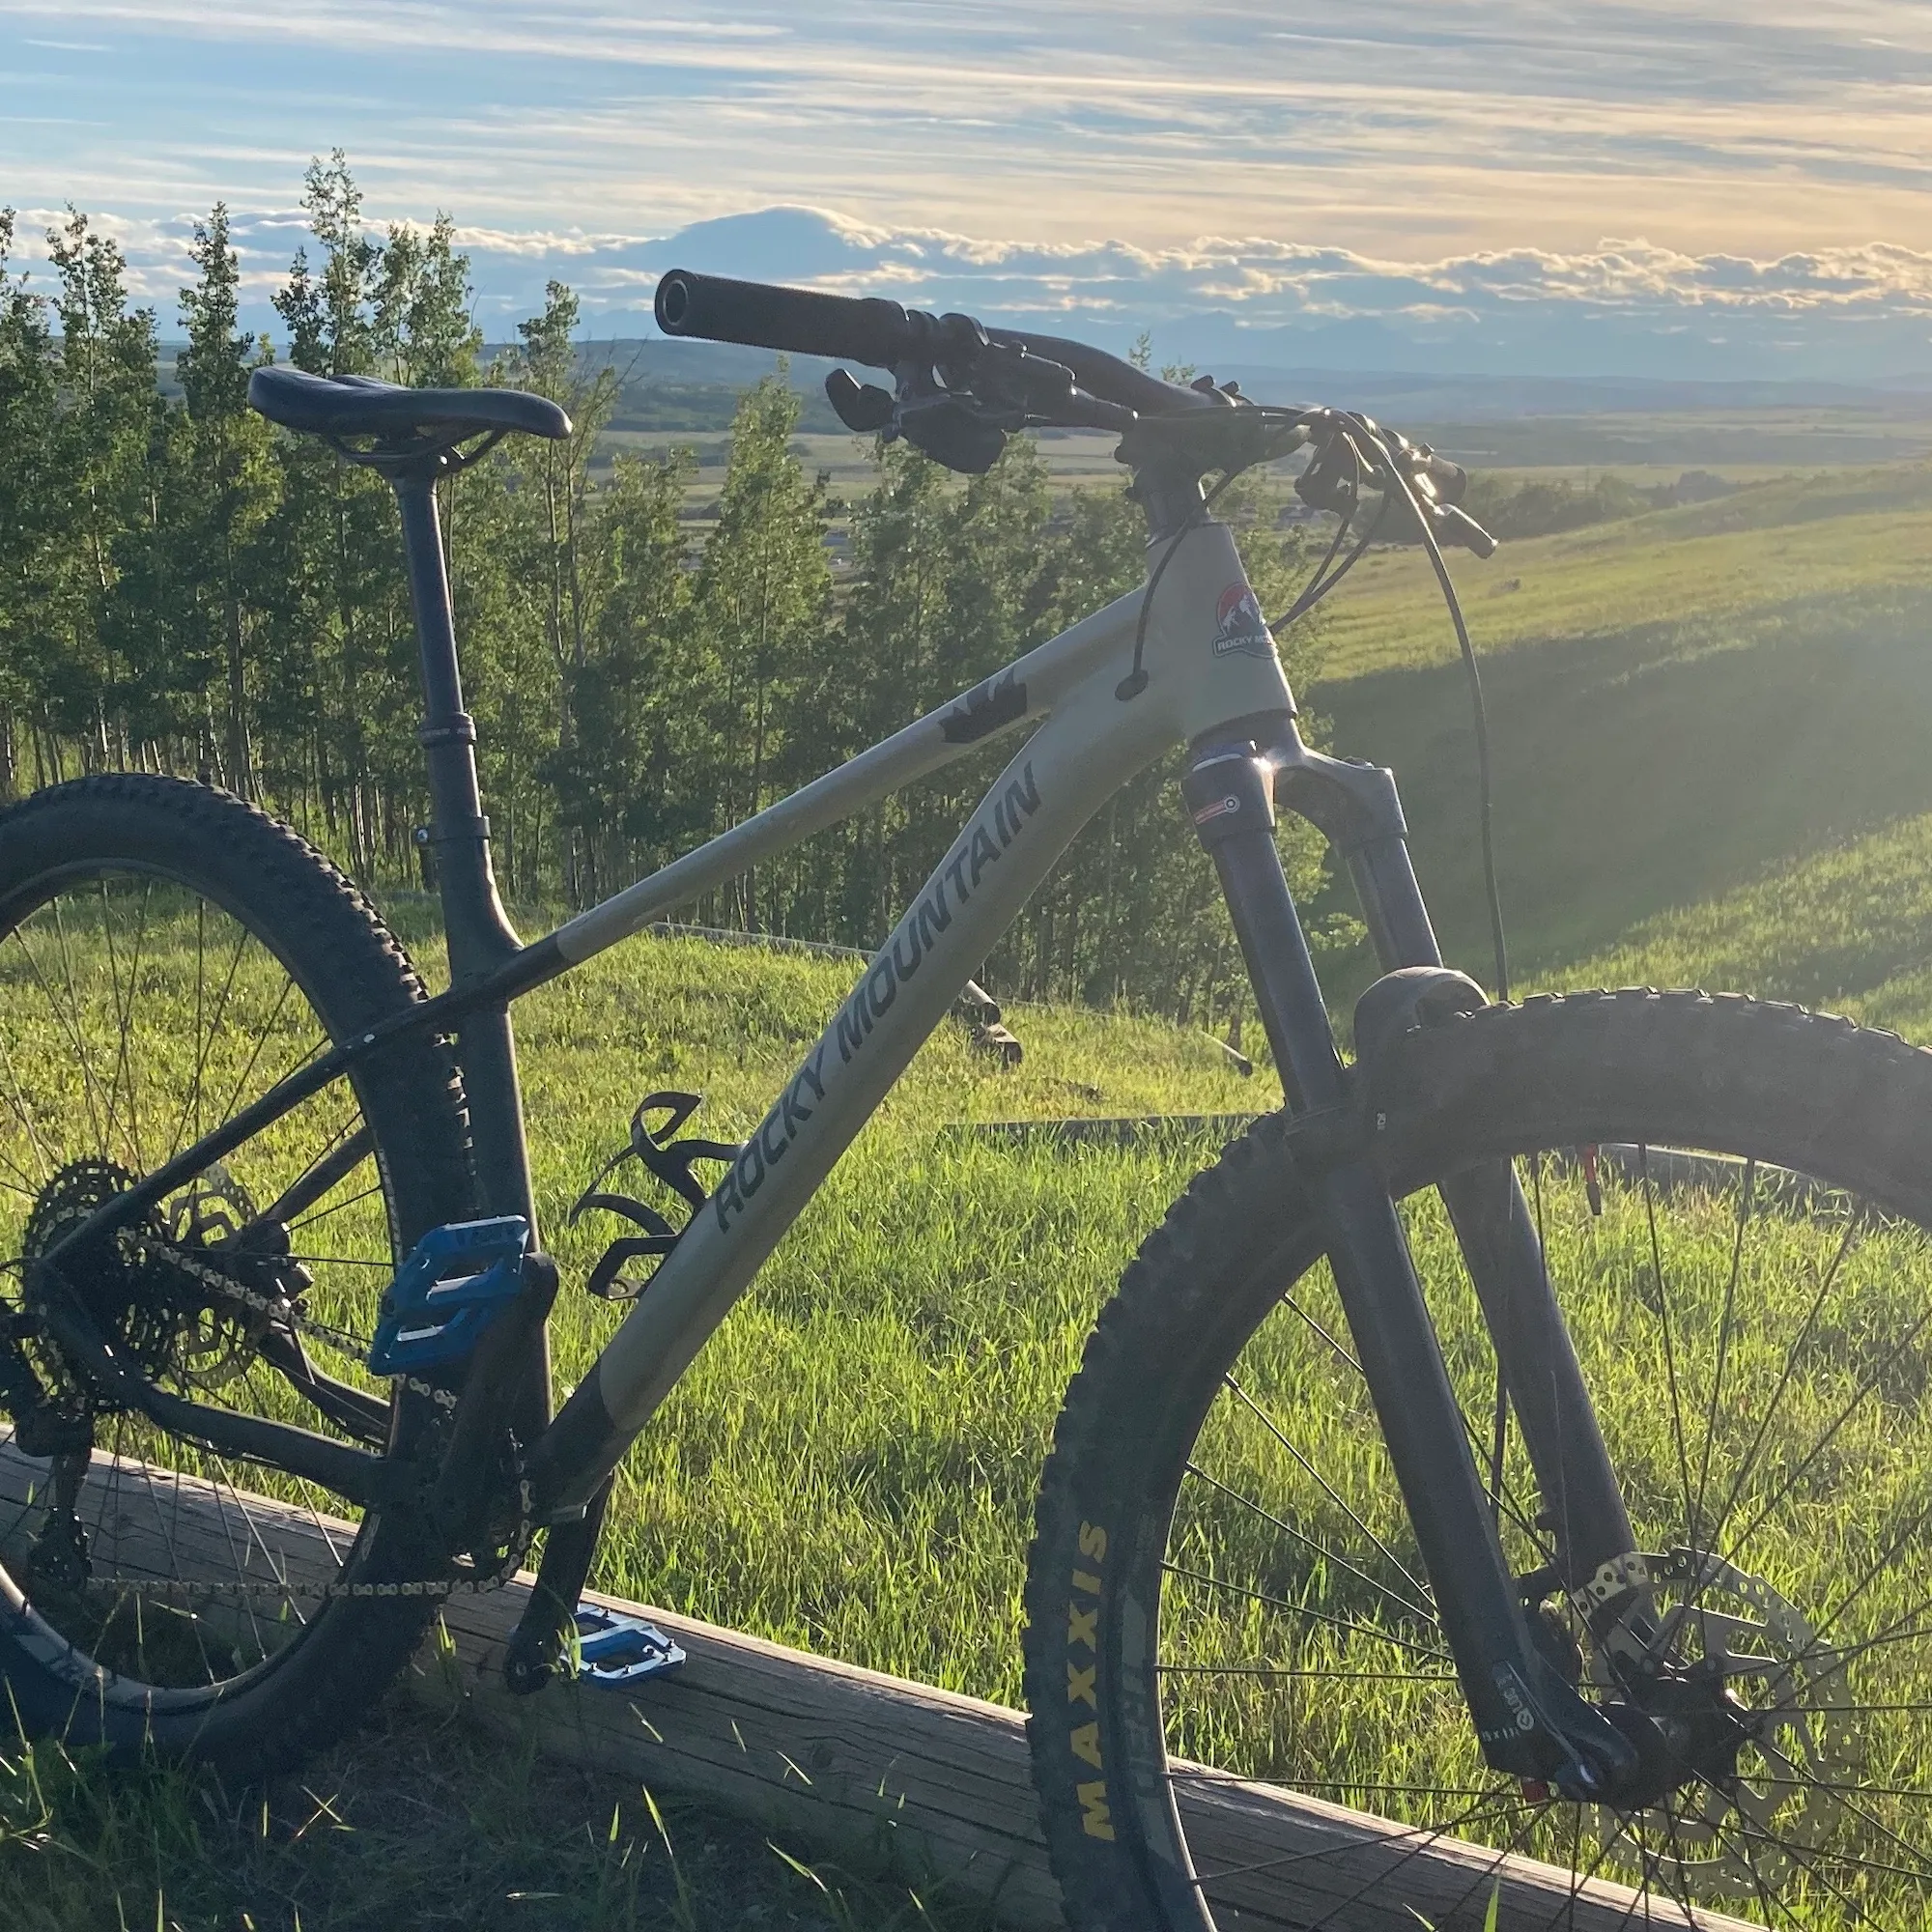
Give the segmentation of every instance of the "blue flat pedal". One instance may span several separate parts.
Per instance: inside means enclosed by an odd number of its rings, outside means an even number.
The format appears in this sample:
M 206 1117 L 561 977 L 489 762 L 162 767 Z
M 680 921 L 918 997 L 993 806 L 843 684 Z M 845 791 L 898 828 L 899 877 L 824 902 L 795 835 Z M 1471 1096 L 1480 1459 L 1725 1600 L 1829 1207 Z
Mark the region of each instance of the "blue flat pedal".
M 519 1215 L 442 1225 L 426 1233 L 403 1263 L 383 1298 L 380 1320 L 368 1357 L 369 1370 L 378 1377 L 418 1373 L 464 1360 L 501 1307 L 520 1293 L 528 1226 Z
M 644 1620 L 590 1605 L 580 1605 L 575 1614 L 578 1642 L 578 1682 L 621 1688 L 679 1668 L 686 1661 L 686 1652 L 660 1629 Z

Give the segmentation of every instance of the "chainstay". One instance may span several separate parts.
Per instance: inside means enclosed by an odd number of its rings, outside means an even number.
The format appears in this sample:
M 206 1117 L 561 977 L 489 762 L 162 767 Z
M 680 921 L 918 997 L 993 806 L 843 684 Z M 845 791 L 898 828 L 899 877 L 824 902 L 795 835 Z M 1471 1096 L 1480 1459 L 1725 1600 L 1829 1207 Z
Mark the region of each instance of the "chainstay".
M 532 1492 L 527 1478 L 519 1478 L 519 1524 L 506 1557 L 486 1576 L 375 1583 L 332 1582 L 302 1585 L 272 1579 L 236 1579 L 225 1581 L 107 1576 L 89 1577 L 92 1586 L 199 1600 L 218 1598 L 308 1598 L 326 1601 L 398 1599 L 445 1600 L 455 1595 L 483 1595 L 504 1587 L 516 1574 L 534 1537 Z M 167 1242 L 145 1241 L 143 1254 L 156 1256 L 195 1280 L 211 1293 L 289 1326 L 349 1355 L 367 1356 L 369 1341 L 307 1316 L 286 1297 L 270 1296 L 249 1289 Z M 459 1398 L 455 1392 L 405 1373 L 387 1380 L 454 1413 Z

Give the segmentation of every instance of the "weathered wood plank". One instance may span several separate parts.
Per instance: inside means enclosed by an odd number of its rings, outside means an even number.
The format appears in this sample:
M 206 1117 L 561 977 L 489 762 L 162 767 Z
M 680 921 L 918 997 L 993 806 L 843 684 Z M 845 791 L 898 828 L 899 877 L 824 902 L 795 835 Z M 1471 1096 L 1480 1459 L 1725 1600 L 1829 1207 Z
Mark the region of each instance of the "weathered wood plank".
M 997 1901 L 1003 1916 L 1021 1927 L 1059 1925 L 1058 1896 L 1039 1834 L 1021 1716 L 1000 1706 L 799 1652 L 686 1617 L 642 1610 L 675 1633 L 691 1660 L 679 1674 L 643 1683 L 635 1695 L 573 1684 L 519 1700 L 503 1690 L 499 1659 L 532 1583 L 526 1574 L 500 1591 L 449 1599 L 441 1620 L 450 1643 L 427 1646 L 411 1670 L 413 1692 L 545 1751 L 710 1801 L 765 1824 L 811 1851 L 895 1850 L 908 1866 Z M 1415 1932 L 1418 1913 L 1441 1929 L 1481 1924 L 1492 1884 L 1501 1885 L 1500 1926 L 1522 1932 L 1625 1932 L 1633 1923 L 1685 1927 L 1686 1915 L 1600 1881 L 1574 1888 L 1567 1873 L 1451 1839 L 1432 1839 L 1333 1805 L 1210 1775 L 1183 1786 L 1182 1807 L 1201 1869 L 1211 1874 L 1265 1865 L 1230 1885 L 1238 1911 L 1222 1911 L 1224 1925 L 1293 1928 L 1320 1922 L 1343 1932 Z M 111 1544 L 124 1575 L 231 1575 L 241 1499 L 187 1477 L 159 1476 L 102 1459 L 84 1500 L 98 1552 Z M 245 1539 L 258 1572 L 313 1583 L 335 1573 L 329 1539 L 346 1546 L 349 1526 L 249 1496 Z M 46 1472 L 0 1441 L 0 1557 L 27 1490 Z M 1698 1913 L 1701 1932 L 1745 1932 L 1736 1919 Z

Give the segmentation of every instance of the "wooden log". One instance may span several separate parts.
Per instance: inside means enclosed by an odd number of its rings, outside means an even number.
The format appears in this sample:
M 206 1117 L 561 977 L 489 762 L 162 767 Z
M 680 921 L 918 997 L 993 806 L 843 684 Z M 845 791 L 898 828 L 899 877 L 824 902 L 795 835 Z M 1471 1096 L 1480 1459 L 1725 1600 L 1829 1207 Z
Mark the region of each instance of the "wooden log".
M 448 1599 L 440 1632 L 411 1667 L 412 1693 L 444 1708 L 458 1702 L 480 1723 L 553 1755 L 708 1801 L 764 1825 L 813 1854 L 890 1854 L 909 1872 L 989 1899 L 1015 1927 L 1059 1926 L 1059 1899 L 1038 1829 L 1021 1714 L 980 1700 L 806 1654 L 730 1630 L 597 1595 L 591 1601 L 662 1624 L 689 1653 L 684 1669 L 626 1690 L 570 1684 L 520 1700 L 503 1689 L 500 1656 L 532 1587 L 526 1572 L 499 1590 Z M 1435 1838 L 1334 1805 L 1204 1772 L 1181 1784 L 1181 1809 L 1201 1871 L 1248 1874 L 1219 1886 L 1238 1911 L 1217 1906 L 1224 1924 L 1364 1932 L 1416 1932 L 1419 1918 L 1443 1931 L 1483 1924 L 1492 1887 L 1500 1889 L 1499 1926 L 1525 1932 L 1626 1932 L 1634 1924 L 1747 1932 L 1740 1921 L 1713 1913 L 1687 1914 L 1625 1889 L 1448 1837 Z M 127 1576 L 234 1577 L 238 1549 L 252 1575 L 312 1585 L 332 1576 L 354 1530 L 337 1520 L 99 1455 L 82 1497 L 97 1564 Z M 31 1514 L 20 1507 L 47 1471 L 0 1439 L 0 1561 L 17 1562 Z
M 1076 1145 L 1129 1147 L 1162 1139 L 1212 1135 L 1226 1142 L 1241 1134 L 1258 1117 L 1252 1113 L 1053 1118 L 948 1123 L 941 1131 L 946 1137 L 985 1140 L 1016 1147 L 1038 1145 Z

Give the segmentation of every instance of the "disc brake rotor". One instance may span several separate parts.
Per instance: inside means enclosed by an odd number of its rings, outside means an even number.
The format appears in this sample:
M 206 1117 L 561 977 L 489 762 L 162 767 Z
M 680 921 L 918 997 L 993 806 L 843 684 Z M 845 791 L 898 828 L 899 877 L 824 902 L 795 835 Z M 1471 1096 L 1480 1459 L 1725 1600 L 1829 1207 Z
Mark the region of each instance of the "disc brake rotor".
M 245 1370 L 249 1357 L 249 1334 L 232 1307 L 217 1307 L 205 1293 L 183 1296 L 173 1364 L 184 1380 L 210 1392 L 229 1382 Z M 161 1213 L 171 1245 L 179 1251 L 215 1253 L 255 1218 L 256 1208 L 247 1192 L 220 1163 L 207 1168 L 187 1189 L 164 1203 Z
M 1725 1698 L 1730 1723 L 1723 1763 L 1699 1766 L 1663 1803 L 1637 1810 L 1597 1810 L 1594 1821 L 1603 1842 L 1634 1840 L 1653 1867 L 1699 1902 L 1761 1899 L 1805 1866 L 1839 1820 L 1842 1808 L 1833 1790 L 1849 1779 L 1851 1699 L 1843 1656 L 1821 1641 L 1811 1624 L 1771 1585 L 1715 1555 L 1681 1549 L 1647 1559 L 1657 1634 L 1632 1652 L 1707 1686 L 1711 1699 Z M 1611 1661 L 1600 1647 L 1590 1661 L 1589 1677 L 1605 1692 L 1631 1679 L 1630 1655 Z

